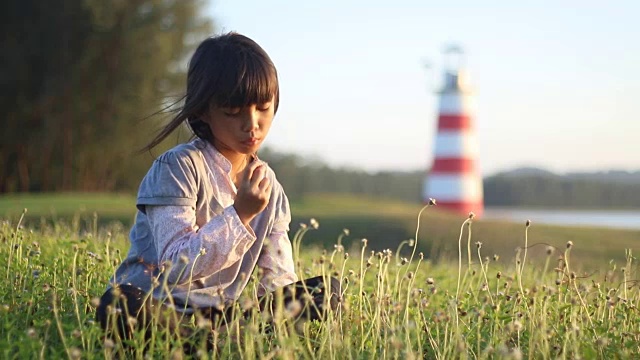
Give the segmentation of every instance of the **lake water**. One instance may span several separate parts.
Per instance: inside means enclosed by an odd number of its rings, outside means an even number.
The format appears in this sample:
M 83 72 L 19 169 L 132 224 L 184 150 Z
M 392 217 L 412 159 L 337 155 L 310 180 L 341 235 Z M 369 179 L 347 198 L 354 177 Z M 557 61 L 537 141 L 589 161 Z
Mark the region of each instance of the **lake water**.
M 528 219 L 533 223 L 563 225 L 593 226 L 626 229 L 635 229 L 640 230 L 640 210 L 570 210 L 513 208 L 487 207 L 482 218 L 487 219 L 504 220 L 524 223 Z

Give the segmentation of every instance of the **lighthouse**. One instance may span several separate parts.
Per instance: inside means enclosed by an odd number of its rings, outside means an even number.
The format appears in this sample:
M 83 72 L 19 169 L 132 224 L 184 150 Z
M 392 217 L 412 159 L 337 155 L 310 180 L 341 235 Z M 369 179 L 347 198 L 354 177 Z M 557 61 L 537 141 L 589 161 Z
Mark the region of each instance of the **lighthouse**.
M 431 198 L 436 199 L 438 207 L 446 210 L 465 215 L 472 211 L 476 216 L 481 216 L 484 208 L 482 179 L 478 164 L 478 149 L 474 123 L 475 104 L 473 94 L 469 86 L 463 64 L 464 56 L 462 49 L 456 46 L 450 46 L 445 51 L 445 59 L 444 84 L 439 93 L 439 108 L 433 162 L 424 183 L 423 199 L 426 203 Z

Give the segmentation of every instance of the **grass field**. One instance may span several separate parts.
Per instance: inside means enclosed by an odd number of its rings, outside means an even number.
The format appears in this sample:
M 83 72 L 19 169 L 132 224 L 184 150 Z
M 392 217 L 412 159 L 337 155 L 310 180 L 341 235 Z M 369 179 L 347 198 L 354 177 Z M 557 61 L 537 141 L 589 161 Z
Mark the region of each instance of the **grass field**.
M 292 232 L 296 231 L 301 223 L 315 217 L 321 224 L 319 230 L 306 234 L 304 246 L 331 249 L 344 228 L 349 229 L 351 235 L 343 245 L 348 249 L 353 245 L 358 248 L 360 239 L 366 238 L 370 247 L 375 250 L 394 249 L 403 241 L 416 236 L 417 215 L 421 206 L 393 201 L 332 194 L 319 194 L 291 203 L 293 219 L 291 225 Z M 124 231 L 129 228 L 135 218 L 135 198 L 129 195 L 99 194 L 45 194 L 41 195 L 17 195 L 0 197 L 0 217 L 17 221 L 24 208 L 28 209 L 24 222 L 28 226 L 40 227 L 44 224 L 65 223 L 80 231 L 87 231 L 99 226 Z M 547 245 L 561 250 L 568 240 L 575 243 L 575 264 L 586 271 L 596 271 L 613 261 L 619 264 L 625 262 L 624 249 L 639 249 L 640 230 L 621 230 L 591 227 L 569 227 L 534 224 L 529 230 L 531 237 L 529 256 L 533 259 L 544 259 Z M 467 218 L 438 212 L 437 207 L 422 219 L 417 248 L 431 261 L 449 261 L 457 258 L 457 242 L 462 222 Z M 518 247 L 523 248 L 525 218 L 521 224 L 480 220 L 473 221 L 471 229 L 474 241 L 482 242 L 484 253 L 492 258 L 495 254 L 501 259 L 509 259 L 515 256 Z
M 144 346 L 151 358 L 184 358 L 182 347 L 187 342 L 199 349 L 196 358 L 368 359 L 375 358 L 432 359 L 469 358 L 631 358 L 640 354 L 638 273 L 634 255 L 639 232 L 540 226 L 530 226 L 474 221 L 470 238 L 466 219 L 439 213 L 430 207 L 423 213 L 418 241 L 402 241 L 414 237 L 419 206 L 325 195 L 292 204 L 293 212 L 307 224 L 310 217 L 317 218 L 321 226 L 315 231 L 308 225 L 302 231 L 294 221 L 292 236 L 300 278 L 328 273 L 343 280 L 344 307 L 323 323 L 295 323 L 288 309 L 282 309 L 272 334 L 261 333 L 258 315 L 237 332 L 243 334 L 241 341 L 232 340 L 226 333 L 216 333 L 214 351 L 205 351 L 198 320 L 184 324 L 195 334 L 189 338 L 170 336 L 159 328 L 147 344 L 140 335 L 131 345 L 138 350 L 130 356 L 142 358 Z M 97 359 L 124 356 L 121 345 L 104 339 L 94 320 L 96 300 L 127 249 L 128 224 L 113 223 L 113 219 L 132 219 L 132 197 L 69 195 L 0 199 L 0 209 L 6 215 L 0 225 L 0 359 L 43 358 Z M 19 220 L 23 207 L 29 208 L 24 227 Z M 102 213 L 112 217 L 104 222 Z

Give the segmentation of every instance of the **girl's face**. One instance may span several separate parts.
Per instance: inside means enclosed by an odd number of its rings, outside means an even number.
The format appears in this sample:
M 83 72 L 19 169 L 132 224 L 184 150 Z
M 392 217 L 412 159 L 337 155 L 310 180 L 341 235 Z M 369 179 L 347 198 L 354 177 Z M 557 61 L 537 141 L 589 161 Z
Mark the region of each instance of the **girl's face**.
M 269 102 L 257 104 L 253 104 L 243 107 L 234 108 L 226 107 L 212 106 L 208 113 L 202 118 L 209 125 L 214 138 L 213 145 L 227 158 L 244 154 L 253 154 L 257 151 L 266 137 L 270 129 L 274 116 L 274 102 L 272 98 Z

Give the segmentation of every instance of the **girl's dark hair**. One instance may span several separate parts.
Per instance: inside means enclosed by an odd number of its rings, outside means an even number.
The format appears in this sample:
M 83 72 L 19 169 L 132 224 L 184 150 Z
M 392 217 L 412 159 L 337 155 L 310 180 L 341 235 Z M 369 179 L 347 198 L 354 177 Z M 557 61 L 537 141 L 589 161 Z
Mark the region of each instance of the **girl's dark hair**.
M 201 118 L 213 105 L 224 107 L 242 107 L 252 104 L 259 104 L 274 100 L 274 112 L 278 110 L 279 98 L 279 88 L 276 68 L 266 52 L 254 41 L 243 35 L 232 32 L 204 40 L 195 51 L 189 63 L 186 94 L 183 99 L 184 104 L 173 118 L 142 151 L 150 150 L 166 138 L 186 120 L 195 136 L 212 143 L 214 137 L 209 127 Z

